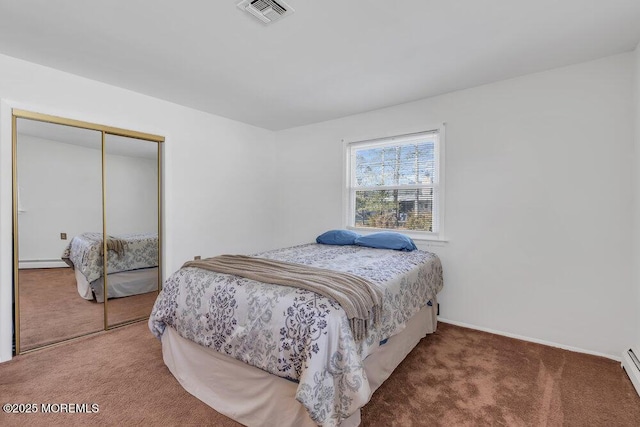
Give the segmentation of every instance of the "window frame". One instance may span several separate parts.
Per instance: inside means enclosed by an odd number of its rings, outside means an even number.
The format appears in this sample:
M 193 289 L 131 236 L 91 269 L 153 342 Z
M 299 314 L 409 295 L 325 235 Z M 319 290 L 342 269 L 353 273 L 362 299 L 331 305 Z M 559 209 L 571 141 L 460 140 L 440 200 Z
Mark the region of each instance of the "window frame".
M 425 130 L 382 137 L 352 140 L 343 140 L 344 165 L 343 188 L 344 197 L 343 210 L 343 227 L 364 234 L 381 231 L 395 231 L 407 235 L 415 240 L 446 242 L 444 235 L 445 163 L 444 159 L 445 149 L 445 122 Z M 398 145 L 426 134 L 436 134 L 434 146 L 435 174 L 437 178 L 430 184 L 366 187 L 358 187 L 354 186 L 355 174 L 355 164 L 354 157 L 355 149 Z M 433 205 L 432 212 L 434 220 L 433 225 L 433 231 L 407 230 L 359 226 L 355 224 L 355 208 L 356 190 L 414 189 L 417 188 L 433 188 Z

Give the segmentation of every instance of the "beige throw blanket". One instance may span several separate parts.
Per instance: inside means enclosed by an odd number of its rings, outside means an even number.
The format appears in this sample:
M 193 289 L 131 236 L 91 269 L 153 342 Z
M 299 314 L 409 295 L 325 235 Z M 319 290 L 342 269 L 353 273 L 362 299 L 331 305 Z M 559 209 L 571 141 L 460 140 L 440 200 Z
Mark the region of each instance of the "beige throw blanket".
M 107 250 L 116 252 L 117 256 L 123 256 L 127 243 L 125 240 L 111 236 L 107 236 Z M 102 257 L 103 251 L 103 247 L 101 244 L 99 251 Z
M 296 287 L 315 292 L 326 297 L 336 300 L 346 313 L 355 339 L 360 340 L 366 337 L 370 321 L 377 325 L 381 317 L 382 292 L 376 285 L 367 280 L 352 274 L 298 264 L 289 263 L 267 259 L 238 255 L 223 255 L 216 257 L 186 262 L 183 267 L 196 267 L 221 273 L 234 275 L 266 283 Z

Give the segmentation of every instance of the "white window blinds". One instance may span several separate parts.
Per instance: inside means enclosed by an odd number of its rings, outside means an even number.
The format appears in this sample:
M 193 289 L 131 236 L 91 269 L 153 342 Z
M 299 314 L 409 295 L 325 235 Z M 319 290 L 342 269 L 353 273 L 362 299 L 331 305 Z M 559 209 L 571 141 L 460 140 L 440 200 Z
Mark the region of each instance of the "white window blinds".
M 415 134 L 352 143 L 348 145 L 348 173 L 349 199 L 348 226 L 355 227 L 413 231 L 438 234 L 440 230 L 440 148 L 440 130 L 434 130 Z

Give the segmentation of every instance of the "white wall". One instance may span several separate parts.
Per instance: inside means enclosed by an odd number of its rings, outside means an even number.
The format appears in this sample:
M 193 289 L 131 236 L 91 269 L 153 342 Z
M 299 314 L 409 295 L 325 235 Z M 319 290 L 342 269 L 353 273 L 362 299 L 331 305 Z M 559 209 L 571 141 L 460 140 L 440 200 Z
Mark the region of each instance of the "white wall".
M 119 235 L 131 233 L 153 233 L 158 231 L 158 202 L 157 159 L 116 155 L 105 155 L 106 192 L 106 230 L 108 235 Z
M 26 135 L 18 135 L 18 177 L 21 205 L 24 211 L 18 214 L 20 263 L 22 267 L 28 267 L 28 262 L 59 259 L 68 242 L 60 239 L 60 232 L 66 232 L 69 239 L 84 231 L 100 232 L 102 228 L 102 179 L 101 168 L 102 158 L 100 150 L 94 149 L 42 139 Z M 101 143 L 100 133 L 96 132 L 97 139 L 93 142 L 100 147 Z
M 278 246 L 312 241 L 321 231 L 342 226 L 343 140 L 355 140 L 425 130 L 440 122 L 447 122 L 445 227 L 448 243 L 430 248 L 442 257 L 446 283 L 440 299 L 442 317 L 460 323 L 620 358 L 622 349 L 633 332 L 631 321 L 636 304 L 632 299 L 631 264 L 633 116 L 631 95 L 633 55 L 629 53 L 540 73 L 332 121 L 278 132 L 279 231 Z
M 223 252 L 247 253 L 273 247 L 272 232 L 276 218 L 273 209 L 265 209 L 273 204 L 275 177 L 275 141 L 273 132 L 216 116 L 6 56 L 0 56 L 0 362 L 11 358 L 12 243 L 11 200 L 11 111 L 13 107 L 166 136 L 164 154 L 165 276 L 196 255 L 210 256 Z
M 92 148 L 34 137 L 29 135 L 18 134 L 18 181 L 23 212 L 19 213 L 19 246 L 21 267 L 42 267 L 42 261 L 58 261 L 64 265 L 60 258 L 62 252 L 73 237 L 84 232 L 102 232 L 102 167 L 101 134 L 95 131 L 95 137 L 90 142 Z M 157 232 L 157 160 L 147 158 L 107 154 L 105 158 L 107 185 L 107 233 L 112 235 L 143 232 Z M 69 240 L 61 240 L 60 233 L 66 233 Z

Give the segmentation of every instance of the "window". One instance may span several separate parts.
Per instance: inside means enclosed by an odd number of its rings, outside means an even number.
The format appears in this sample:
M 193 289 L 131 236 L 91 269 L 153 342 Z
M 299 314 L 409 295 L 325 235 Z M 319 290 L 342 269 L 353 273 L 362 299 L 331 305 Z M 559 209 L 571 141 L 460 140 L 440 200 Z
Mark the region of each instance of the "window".
M 442 239 L 442 181 L 441 176 L 442 128 L 426 132 L 351 143 L 347 145 L 347 175 L 348 197 L 347 226 L 353 228 L 362 228 L 396 230 L 421 238 Z

